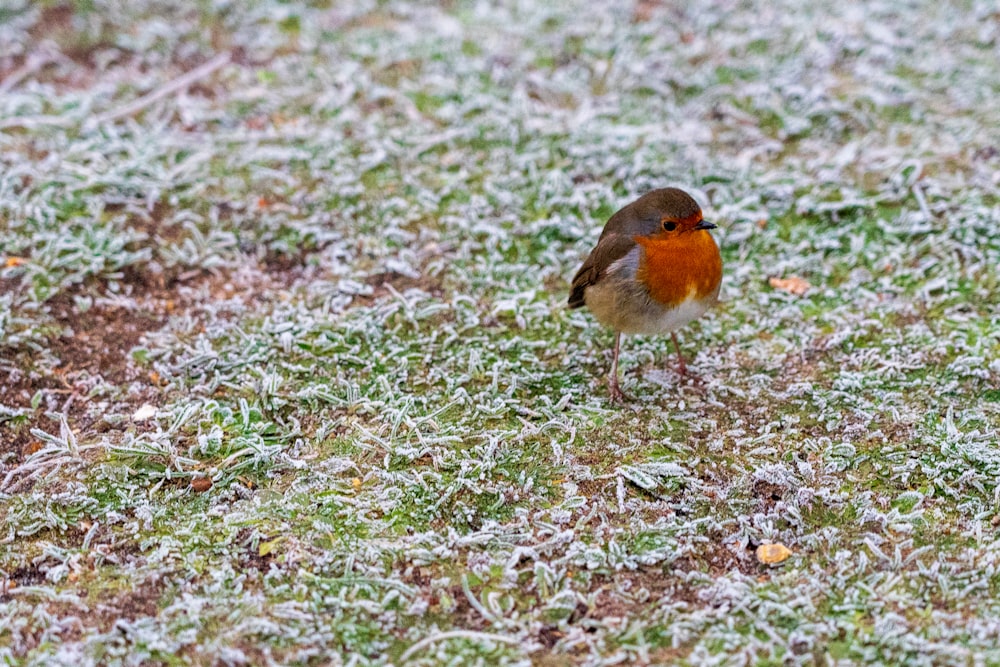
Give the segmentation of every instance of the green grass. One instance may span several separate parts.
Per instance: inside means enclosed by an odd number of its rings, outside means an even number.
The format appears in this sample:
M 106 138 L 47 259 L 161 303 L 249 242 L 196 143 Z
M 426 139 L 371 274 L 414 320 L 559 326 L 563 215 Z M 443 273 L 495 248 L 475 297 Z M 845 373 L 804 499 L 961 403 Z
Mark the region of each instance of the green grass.
M 237 8 L 23 2 L 0 10 L 0 616 L 0 664 L 540 664 L 992 664 L 997 662 L 997 543 L 1000 255 L 995 46 L 988 10 L 924 3 L 900 12 L 891 3 L 716 7 L 466 4 L 250 2 Z M 669 184 L 691 190 L 715 224 L 726 268 L 720 307 L 679 334 L 694 380 L 678 377 L 669 339 L 626 336 L 621 358 L 626 406 L 609 405 L 605 381 L 613 338 L 584 311 L 565 309 L 569 280 L 612 212 L 648 189 Z M 99 121 L 224 51 L 230 63 L 130 114 Z M 777 567 L 756 562 L 756 546 L 782 542 L 794 555 Z M 800 297 L 770 283 L 794 275 L 810 283 Z

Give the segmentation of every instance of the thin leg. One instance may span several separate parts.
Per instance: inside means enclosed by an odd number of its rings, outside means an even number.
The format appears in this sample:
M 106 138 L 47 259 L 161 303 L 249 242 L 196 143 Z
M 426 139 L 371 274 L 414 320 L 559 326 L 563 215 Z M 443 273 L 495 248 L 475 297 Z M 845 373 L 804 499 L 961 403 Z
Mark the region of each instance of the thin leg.
M 671 332 L 671 336 L 677 353 L 678 361 L 678 371 L 680 375 L 685 376 L 688 374 L 687 368 L 682 355 L 679 345 L 678 341 L 674 332 Z
M 613 359 L 608 381 L 609 383 L 609 389 L 610 399 L 612 403 L 618 403 L 623 400 L 624 395 L 620 389 L 618 382 L 618 362 L 620 346 L 621 332 L 616 332 L 613 353 Z

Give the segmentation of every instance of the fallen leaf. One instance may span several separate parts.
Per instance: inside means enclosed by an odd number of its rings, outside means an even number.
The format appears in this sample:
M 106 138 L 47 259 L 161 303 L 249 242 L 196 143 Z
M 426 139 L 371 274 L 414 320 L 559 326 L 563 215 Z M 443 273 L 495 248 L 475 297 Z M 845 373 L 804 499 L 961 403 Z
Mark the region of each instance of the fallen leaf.
M 355 477 L 351 479 L 352 488 L 354 488 L 355 492 L 360 491 L 362 485 L 362 481 L 359 477 Z
M 207 477 L 196 477 L 191 480 L 191 488 L 198 493 L 202 493 L 208 490 L 212 487 L 213 483 L 211 479 Z
M 280 536 L 272 540 L 260 543 L 259 545 L 258 552 L 260 557 L 268 556 L 274 552 L 279 544 L 284 538 Z
M 20 266 L 24 264 L 28 261 L 26 258 L 14 256 L 6 257 L 5 263 L 5 267 L 10 268 Z
M 150 404 L 144 404 L 138 408 L 132 416 L 132 420 L 136 422 L 145 421 L 155 417 L 157 413 L 157 408 Z
M 756 552 L 756 556 L 759 562 L 763 564 L 774 564 L 781 563 L 792 555 L 792 551 L 782 544 L 777 543 L 771 544 L 762 544 L 757 547 Z
M 639 0 L 634 9 L 632 19 L 634 23 L 641 23 L 648 22 L 654 15 L 657 8 L 664 4 L 659 0 Z
M 794 275 L 787 278 L 781 278 L 773 277 L 769 279 L 769 285 L 773 288 L 790 293 L 797 296 L 802 296 L 811 288 L 811 284 L 800 277 Z

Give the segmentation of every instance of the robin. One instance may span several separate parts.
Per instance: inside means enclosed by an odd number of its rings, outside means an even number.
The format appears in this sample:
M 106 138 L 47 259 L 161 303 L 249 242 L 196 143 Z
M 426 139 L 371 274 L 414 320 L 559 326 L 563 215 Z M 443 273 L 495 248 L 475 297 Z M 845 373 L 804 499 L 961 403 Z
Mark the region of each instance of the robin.
M 609 378 L 609 391 L 612 402 L 620 402 L 624 396 L 618 385 L 618 358 L 621 334 L 671 334 L 678 356 L 678 370 L 684 376 L 687 371 L 674 330 L 701 316 L 717 302 L 722 278 L 722 261 L 718 247 L 709 231 L 717 226 L 704 220 L 701 209 L 692 197 L 680 189 L 666 188 L 651 191 L 615 213 L 606 224 L 596 246 L 574 277 L 568 303 L 570 308 L 587 306 L 599 321 L 615 331 L 614 353 Z

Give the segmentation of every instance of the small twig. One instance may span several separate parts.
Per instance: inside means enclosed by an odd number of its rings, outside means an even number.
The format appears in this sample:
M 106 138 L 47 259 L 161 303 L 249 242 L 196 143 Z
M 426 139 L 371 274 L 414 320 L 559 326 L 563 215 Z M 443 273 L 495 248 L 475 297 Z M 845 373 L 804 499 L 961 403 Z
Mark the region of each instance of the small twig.
M 912 190 L 917 201 L 918 205 L 926 220 L 930 222 L 933 218 L 924 195 L 921 187 L 919 183 L 913 183 Z
M 231 54 L 227 52 L 218 55 L 200 66 L 182 75 L 119 109 L 102 114 L 95 118 L 94 122 L 98 124 L 112 121 L 135 114 L 159 100 L 170 95 L 178 92 L 188 87 L 198 80 L 206 77 L 230 62 Z
M 520 641 L 516 638 L 488 633 L 473 631 L 457 630 L 442 633 L 424 638 L 411 646 L 399 657 L 399 663 L 404 664 L 416 653 L 430 645 L 437 642 L 455 638 L 462 638 L 477 641 L 491 641 L 509 644 L 516 644 Z
M 37 116 L 13 117 L 0 119 L 0 130 L 15 127 L 19 127 L 30 130 L 34 128 L 51 126 L 56 127 L 72 127 L 77 123 L 73 119 L 54 115 L 39 115 Z
M 68 399 L 64 402 L 61 408 L 60 412 L 64 414 L 68 414 L 68 410 L 72 405 L 74 401 L 80 394 L 76 391 L 72 391 L 69 395 Z
M 57 62 L 63 58 L 62 54 L 55 50 L 50 43 L 41 48 L 38 52 L 31 54 L 28 58 L 25 64 L 15 70 L 5 79 L 0 84 L 0 95 L 4 95 L 15 87 L 20 82 L 43 68 L 49 64 Z
M 10 483 L 13 477 L 15 471 L 11 471 L 5 478 L 2 485 L 0 485 L 0 491 L 11 494 L 17 493 L 19 488 L 27 482 L 38 478 L 46 470 L 42 467 L 36 467 L 33 471 L 21 478 L 12 484 Z M 52 462 L 56 464 L 55 467 L 51 472 L 55 472 L 59 470 L 66 461 L 60 459 Z
M 190 71 L 132 102 L 116 110 L 105 113 L 87 121 L 91 124 L 99 124 L 112 121 L 135 114 L 159 100 L 186 88 L 198 80 L 205 77 L 230 62 L 231 56 L 228 52 L 219 55 L 195 69 Z M 78 121 L 63 116 L 49 115 L 38 116 L 15 117 L 0 119 L 0 130 L 15 127 L 30 129 L 47 126 L 62 127 L 73 127 Z M 17 81 L 10 82 L 18 72 L 0 84 L 11 88 Z M 26 72 L 21 78 L 31 72 Z
M 71 461 L 75 458 L 79 462 L 79 454 L 86 451 L 101 448 L 101 444 L 77 446 L 73 456 L 68 456 L 68 450 L 60 451 L 51 450 L 49 451 L 43 450 L 35 454 L 38 458 L 31 459 L 10 470 L 0 483 L 0 492 L 7 492 L 12 482 L 16 476 L 22 475 L 26 478 L 32 477 L 48 466 L 67 464 L 67 457 Z

